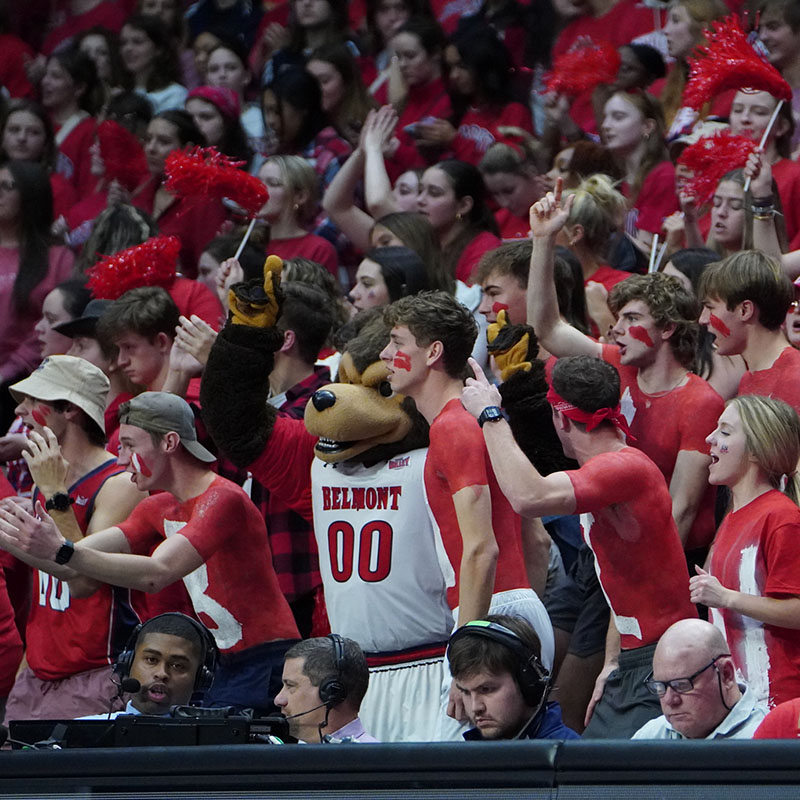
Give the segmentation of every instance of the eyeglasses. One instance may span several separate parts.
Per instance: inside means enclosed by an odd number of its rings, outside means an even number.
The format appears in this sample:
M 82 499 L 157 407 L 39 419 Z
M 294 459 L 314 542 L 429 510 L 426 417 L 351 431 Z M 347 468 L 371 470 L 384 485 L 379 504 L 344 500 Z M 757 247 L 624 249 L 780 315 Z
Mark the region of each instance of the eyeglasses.
M 685 694 L 693 690 L 694 686 L 693 680 L 714 665 L 719 658 L 729 657 L 730 654 L 720 654 L 711 660 L 708 664 L 691 675 L 687 677 L 678 678 L 667 681 L 659 681 L 652 678 L 653 672 L 644 680 L 645 687 L 653 694 L 657 695 L 659 698 L 664 696 L 668 687 L 673 689 L 677 694 Z
M 16 185 L 14 181 L 8 180 L 0 180 L 0 189 L 4 192 L 11 192 L 16 189 Z

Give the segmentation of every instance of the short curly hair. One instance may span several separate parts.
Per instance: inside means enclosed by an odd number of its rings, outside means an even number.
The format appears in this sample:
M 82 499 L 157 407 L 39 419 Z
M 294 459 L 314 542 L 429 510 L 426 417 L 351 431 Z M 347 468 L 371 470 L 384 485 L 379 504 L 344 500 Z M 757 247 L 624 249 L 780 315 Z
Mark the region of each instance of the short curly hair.
M 694 363 L 699 331 L 700 304 L 694 295 L 689 292 L 677 278 L 661 273 L 653 273 L 645 275 L 633 275 L 614 286 L 609 297 L 609 307 L 616 316 L 626 304 L 635 300 L 640 300 L 646 304 L 658 328 L 663 330 L 671 326 L 675 328 L 669 342 L 675 356 L 682 365 L 688 368 Z
M 478 326 L 470 311 L 452 296 L 442 291 L 425 291 L 412 296 L 404 297 L 387 307 L 384 318 L 389 328 L 404 326 L 408 328 L 420 346 L 425 346 L 440 340 L 444 346 L 443 363 L 446 373 L 452 378 L 463 378 L 467 369 L 467 362 L 478 334 Z

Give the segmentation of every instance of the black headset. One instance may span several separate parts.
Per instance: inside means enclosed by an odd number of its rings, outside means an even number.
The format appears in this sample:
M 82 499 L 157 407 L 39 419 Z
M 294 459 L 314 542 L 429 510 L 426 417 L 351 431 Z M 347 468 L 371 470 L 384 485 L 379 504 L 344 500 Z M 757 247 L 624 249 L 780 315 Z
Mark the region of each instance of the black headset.
M 201 666 L 197 670 L 194 685 L 194 692 L 206 692 L 212 685 L 219 656 L 218 648 L 212 634 L 206 627 L 190 616 L 177 612 L 166 612 L 137 625 L 131 634 L 123 651 L 119 654 L 113 667 L 113 671 L 121 681 L 128 677 L 134 661 L 137 642 L 141 632 L 148 633 L 147 627 L 155 621 L 168 617 L 179 618 L 191 624 L 195 629 L 200 637 L 202 644 Z
M 517 657 L 518 663 L 514 677 L 519 687 L 524 700 L 529 706 L 539 709 L 545 702 L 550 689 L 551 676 L 549 671 L 543 666 L 538 657 L 524 641 L 514 632 L 505 626 L 486 620 L 473 620 L 456 630 L 449 639 L 448 652 L 454 642 L 468 636 L 482 637 L 498 643 L 510 649 Z
M 332 641 L 336 674 L 326 678 L 320 683 L 319 690 L 320 699 L 329 709 L 343 702 L 346 698 L 348 693 L 342 678 L 345 659 L 345 641 L 339 634 L 331 633 L 326 637 Z

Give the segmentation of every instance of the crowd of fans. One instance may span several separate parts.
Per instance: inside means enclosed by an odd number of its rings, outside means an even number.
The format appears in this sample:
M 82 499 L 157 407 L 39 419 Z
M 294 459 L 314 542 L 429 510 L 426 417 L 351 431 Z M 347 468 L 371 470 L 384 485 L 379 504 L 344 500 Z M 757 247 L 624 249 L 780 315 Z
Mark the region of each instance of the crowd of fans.
M 0 586 L 0 697 L 8 719 L 102 714 L 116 690 L 106 679 L 133 626 L 165 612 L 184 612 L 210 627 L 221 655 L 211 701 L 270 711 L 280 691 L 282 708 L 305 715 L 280 667 L 291 644 L 335 631 L 363 650 L 373 675 L 362 712 L 368 730 L 382 740 L 454 738 L 468 717 L 486 739 L 541 736 L 540 712 L 552 737 L 752 737 L 765 709 L 800 697 L 800 516 L 797 471 L 800 437 L 800 179 L 800 10 L 795 0 L 357 0 L 198 0 L 0 0 L 0 496 Z M 419 570 L 417 584 L 392 590 L 407 600 L 406 619 L 381 606 L 381 565 L 359 561 L 364 605 L 343 604 L 335 585 L 350 580 L 335 521 L 328 496 L 301 503 L 324 476 L 311 466 L 311 489 L 281 484 L 305 456 L 303 435 L 331 446 L 312 418 L 333 403 L 338 370 L 340 382 L 405 396 L 413 423 L 411 455 L 431 443 L 404 494 L 416 555 L 397 526 L 391 569 Z M 698 112 L 684 99 L 691 63 L 712 24 L 733 14 L 792 90 L 792 102 L 733 79 Z M 195 147 L 214 148 L 264 184 L 270 195 L 247 232 L 248 215 L 230 198 L 184 196 L 167 181 L 171 155 Z M 250 320 L 235 293 L 244 280 L 271 287 L 263 263 L 270 253 L 283 259 L 279 316 L 266 325 L 280 338 L 265 362 L 254 344 L 250 370 L 265 368 L 262 397 L 230 372 Z M 701 198 L 681 155 L 701 137 L 723 130 L 760 144 Z M 452 689 L 444 648 L 452 629 L 491 615 L 497 642 L 552 674 L 553 694 L 532 691 L 527 671 L 459 640 Z M 553 63 L 589 42 L 618 51 L 617 77 L 575 92 L 552 91 Z M 97 290 L 107 258 L 160 236 L 176 237 L 173 272 L 156 280 L 139 262 L 118 292 Z M 541 368 L 550 388 L 544 421 L 501 413 L 515 380 Z M 490 720 L 493 689 L 475 678 L 510 671 L 525 702 L 499 735 Z M 437 666 L 402 689 L 430 709 L 402 731 L 396 664 Z M 254 406 L 229 407 L 211 389 L 211 373 Z M 223 418 L 269 427 L 243 444 Z M 558 451 L 545 468 L 534 453 L 539 436 Z M 42 538 L 41 553 L 13 539 L 15 529 Z M 293 426 L 262 422 L 260 402 Z M 396 452 L 358 467 L 391 469 Z M 406 635 L 386 635 L 413 617 L 420 629 Z M 292 458 L 283 464 L 271 450 L 277 437 Z M 517 349 L 498 349 L 514 331 Z M 269 620 L 248 606 L 269 605 Z

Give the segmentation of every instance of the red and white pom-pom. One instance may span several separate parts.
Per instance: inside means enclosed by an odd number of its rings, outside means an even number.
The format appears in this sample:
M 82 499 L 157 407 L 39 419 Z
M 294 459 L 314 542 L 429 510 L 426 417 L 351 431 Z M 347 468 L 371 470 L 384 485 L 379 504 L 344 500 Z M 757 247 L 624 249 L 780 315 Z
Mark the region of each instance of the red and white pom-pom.
M 708 45 L 697 47 L 695 56 L 687 59 L 690 69 L 689 79 L 683 93 L 683 105 L 699 111 L 703 105 L 725 90 L 745 88 L 767 92 L 777 99 L 791 102 L 793 90 L 776 69 L 759 55 L 748 41 L 739 21 L 735 14 L 712 23 L 713 30 L 705 30 Z
M 555 59 L 551 70 L 543 76 L 544 92 L 553 92 L 573 97 L 604 83 L 614 83 L 621 63 L 621 58 L 616 48 L 606 41 L 596 42 L 590 40 L 580 42 L 570 50 Z
M 686 183 L 686 191 L 694 196 L 698 205 L 703 205 L 711 200 L 719 182 L 724 175 L 736 169 L 744 167 L 751 152 L 756 149 L 757 143 L 747 137 L 735 135 L 726 130 L 710 136 L 703 137 L 685 149 L 678 158 L 678 163 L 692 171 L 693 175 Z
M 202 148 L 197 147 L 181 151 L 173 151 L 167 157 L 165 165 L 166 182 L 164 187 L 170 192 L 185 197 L 228 198 L 247 211 L 249 216 L 255 216 L 270 197 L 266 186 L 257 178 L 240 169 L 244 162 L 235 161 L 221 154 L 213 147 Z
M 105 170 L 104 174 L 108 181 L 116 180 L 127 190 L 132 191 L 142 183 L 149 175 L 147 160 L 139 139 L 135 135 L 113 120 L 105 120 L 97 127 L 97 134 L 100 151 Z
M 96 299 L 116 299 L 131 289 L 147 286 L 157 286 L 168 287 L 175 277 L 178 257 L 181 246 L 180 239 L 174 236 L 156 236 L 141 244 L 126 249 L 110 256 L 105 256 L 87 271 L 89 278 L 87 285 Z

